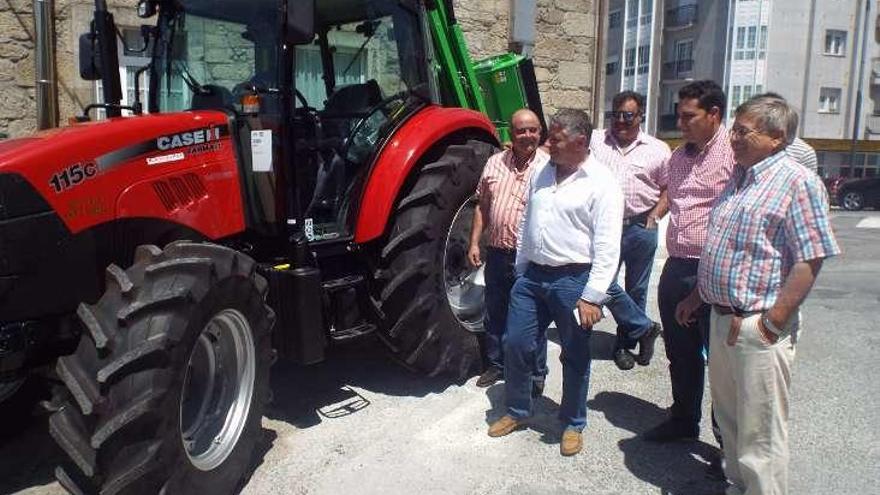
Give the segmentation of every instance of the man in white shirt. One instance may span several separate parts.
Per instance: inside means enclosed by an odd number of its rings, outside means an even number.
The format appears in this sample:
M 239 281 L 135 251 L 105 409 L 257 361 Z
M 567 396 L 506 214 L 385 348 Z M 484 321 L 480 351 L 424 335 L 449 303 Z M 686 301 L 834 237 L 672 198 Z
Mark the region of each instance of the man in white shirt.
M 586 404 L 591 364 L 590 341 L 592 326 L 602 318 L 602 306 L 608 299 L 606 293 L 616 272 L 619 256 L 624 202 L 621 189 L 610 169 L 590 156 L 589 149 L 592 126 L 586 112 L 564 108 L 550 120 L 549 133 L 550 163 L 533 172 L 528 189 L 528 203 L 518 238 L 516 265 L 517 278 L 511 291 L 507 332 L 504 339 L 506 414 L 489 427 L 489 436 L 495 437 L 507 435 L 520 426 L 531 413 L 531 383 L 536 357 L 536 342 L 543 338 L 551 321 L 556 323 L 562 348 L 563 390 L 559 416 L 565 427 L 560 446 L 562 455 L 574 455 L 582 450 L 582 431 L 586 425 Z

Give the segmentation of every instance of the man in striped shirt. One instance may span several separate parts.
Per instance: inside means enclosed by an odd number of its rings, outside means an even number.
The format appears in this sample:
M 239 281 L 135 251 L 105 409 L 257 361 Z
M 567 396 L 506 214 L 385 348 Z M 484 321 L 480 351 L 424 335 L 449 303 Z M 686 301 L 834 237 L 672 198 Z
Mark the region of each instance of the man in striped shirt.
M 715 415 L 725 446 L 725 472 L 731 485 L 728 494 L 787 494 L 788 435 L 787 430 L 792 365 L 801 324 L 799 308 L 814 283 L 824 259 L 841 253 L 830 226 L 825 189 L 818 176 L 793 160 L 784 150 L 794 137 L 788 135 L 789 126 L 798 116 L 785 101 L 759 94 L 739 107 L 729 134 L 737 165 L 734 175 L 713 208 L 709 228 L 710 235 L 704 247 L 699 266 L 699 293 L 689 297 L 678 316 L 685 321 L 702 301 L 712 304 L 709 373 Z
M 642 131 L 640 127 L 645 109 L 645 97 L 637 92 L 625 91 L 613 97 L 610 128 L 605 130 L 594 130 L 591 141 L 591 151 L 597 160 L 611 168 L 621 186 L 625 201 L 620 264 L 625 266 L 625 292 L 615 280 L 607 291 L 611 299 L 607 306 L 617 322 L 617 341 L 614 356 L 615 364 L 622 370 L 630 370 L 637 361 L 642 367 L 649 364 L 654 352 L 654 343 L 660 332 L 660 325 L 652 321 L 646 314 L 647 292 L 657 245 L 657 222 L 667 213 L 667 162 L 671 153 L 668 145 Z M 630 351 L 639 343 L 639 353 L 635 358 Z
M 698 81 L 683 87 L 679 92 L 678 122 L 685 144 L 674 151 L 669 161 L 668 194 L 670 221 L 667 231 L 666 244 L 669 256 L 663 268 L 658 287 L 658 302 L 669 364 L 673 402 L 669 418 L 644 434 L 645 440 L 661 442 L 698 438 L 705 378 L 705 363 L 704 350 L 708 345 L 708 306 L 700 309 L 693 324 L 683 325 L 676 320 L 676 308 L 696 287 L 699 257 L 706 240 L 706 230 L 712 205 L 727 183 L 733 167 L 733 155 L 722 120 L 725 114 L 726 98 L 721 88 L 713 81 Z
M 479 204 L 474 213 L 468 256 L 470 262 L 475 268 L 483 264 L 479 245 L 483 232 L 487 233 L 488 241 L 485 253 L 486 308 L 484 321 L 487 368 L 475 383 L 480 387 L 488 387 L 503 377 L 504 360 L 502 342 L 506 326 L 509 296 L 514 279 L 514 267 L 518 230 L 525 206 L 526 190 L 532 171 L 544 165 L 549 159 L 549 155 L 538 147 L 542 130 L 539 118 L 531 110 L 523 109 L 514 113 L 511 119 L 512 147 L 490 157 L 484 169 L 476 194 Z M 546 339 L 537 346 L 538 352 L 534 394 L 539 395 L 543 389 L 543 378 L 546 374 Z

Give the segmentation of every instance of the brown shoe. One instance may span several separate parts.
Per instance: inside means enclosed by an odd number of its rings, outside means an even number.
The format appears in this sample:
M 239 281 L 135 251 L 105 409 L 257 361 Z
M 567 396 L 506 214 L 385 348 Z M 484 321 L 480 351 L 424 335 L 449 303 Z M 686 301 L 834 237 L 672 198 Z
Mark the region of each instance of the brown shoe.
M 582 433 L 576 430 L 566 429 L 563 434 L 560 445 L 560 451 L 562 456 L 571 456 L 580 452 L 583 446 Z
M 507 435 L 513 431 L 521 425 L 520 421 L 508 415 L 505 415 L 493 423 L 488 430 L 488 435 L 491 437 L 499 437 Z

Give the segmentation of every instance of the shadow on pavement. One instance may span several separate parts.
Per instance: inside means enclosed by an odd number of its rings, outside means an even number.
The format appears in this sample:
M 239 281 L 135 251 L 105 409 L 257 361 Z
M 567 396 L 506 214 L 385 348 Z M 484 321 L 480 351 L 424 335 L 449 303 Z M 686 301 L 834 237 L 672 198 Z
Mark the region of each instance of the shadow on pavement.
M 601 412 L 612 425 L 637 435 L 619 441 L 618 444 L 625 457 L 625 465 L 632 474 L 642 480 L 660 488 L 662 494 L 681 494 L 694 495 L 723 493 L 726 486 L 724 482 L 707 477 L 707 468 L 711 459 L 716 458 L 720 455 L 719 448 L 701 441 L 679 442 L 660 444 L 643 441 L 639 435 L 662 421 L 668 416 L 666 410 L 642 399 L 618 392 L 600 392 L 587 404 L 590 410 Z
M 429 394 L 441 392 L 454 383 L 452 379 L 445 377 L 431 378 L 408 370 L 393 361 L 390 354 L 378 339 L 369 339 L 347 346 L 342 346 L 331 349 L 325 361 L 311 366 L 300 366 L 280 360 L 272 369 L 272 388 L 274 399 L 267 411 L 266 417 L 287 422 L 302 429 L 318 424 L 325 418 L 336 418 L 355 413 L 371 405 L 369 400 L 358 394 L 355 387 L 388 395 L 422 397 Z

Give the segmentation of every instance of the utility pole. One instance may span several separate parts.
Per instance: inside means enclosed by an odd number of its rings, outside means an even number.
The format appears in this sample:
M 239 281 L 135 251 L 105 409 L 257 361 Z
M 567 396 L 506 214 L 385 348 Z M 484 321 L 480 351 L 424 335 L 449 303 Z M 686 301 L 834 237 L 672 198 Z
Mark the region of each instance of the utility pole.
M 862 87 L 864 83 L 864 69 L 867 45 L 870 6 L 871 0 L 865 0 L 865 6 L 863 26 L 861 37 L 861 47 L 857 85 L 857 89 L 851 145 L 849 164 L 851 172 L 855 177 L 855 161 L 857 142 L 859 134 L 861 115 L 862 97 Z

